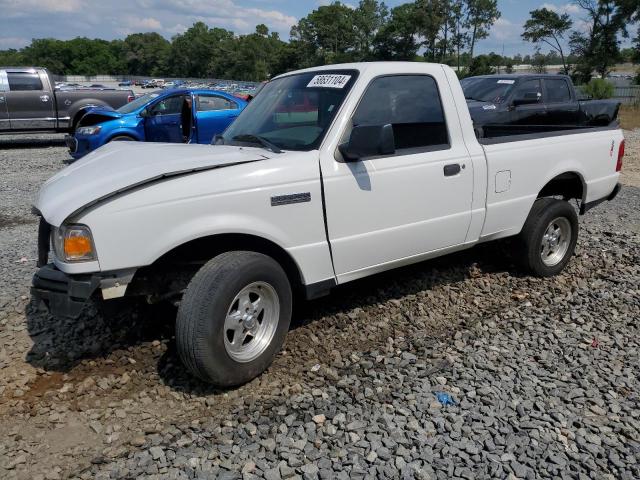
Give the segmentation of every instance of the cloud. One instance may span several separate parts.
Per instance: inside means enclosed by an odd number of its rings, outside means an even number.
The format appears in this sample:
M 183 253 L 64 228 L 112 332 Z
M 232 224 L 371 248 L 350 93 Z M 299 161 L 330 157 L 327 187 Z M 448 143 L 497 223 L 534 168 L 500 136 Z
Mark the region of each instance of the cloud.
M 154 18 L 144 18 L 128 17 L 126 21 L 126 25 L 132 29 L 153 30 L 160 30 L 163 28 L 161 22 Z
M 0 37 L 0 49 L 20 48 L 29 44 L 30 40 L 26 38 L 20 37 Z
M 263 3 L 252 0 L 48 0 L 0 0 L 0 34 L 5 39 L 0 48 L 18 48 L 30 43 L 23 38 L 49 38 L 69 39 L 79 36 L 85 36 L 110 40 L 141 31 L 156 31 L 167 38 L 182 33 L 196 21 L 204 21 L 208 26 L 228 29 L 237 34 L 253 33 L 256 24 L 264 23 L 271 31 L 279 33 L 282 38 L 287 38 L 291 28 L 298 20 L 285 9 L 285 3 L 273 0 Z
M 83 7 L 84 1 L 80 0 L 0 0 L 0 11 L 9 15 L 16 14 L 25 15 L 24 11 L 34 10 L 42 12 L 73 12 Z
M 543 3 L 539 8 L 545 8 L 560 14 L 565 13 L 571 15 L 575 15 L 580 13 L 581 9 L 576 5 L 572 3 L 567 3 L 563 5 L 557 5 L 550 3 Z
M 502 17 L 497 19 L 491 29 L 490 35 L 494 39 L 502 41 L 512 40 L 517 39 L 519 40 L 522 29 L 523 28 L 521 24 L 513 22 L 505 18 Z

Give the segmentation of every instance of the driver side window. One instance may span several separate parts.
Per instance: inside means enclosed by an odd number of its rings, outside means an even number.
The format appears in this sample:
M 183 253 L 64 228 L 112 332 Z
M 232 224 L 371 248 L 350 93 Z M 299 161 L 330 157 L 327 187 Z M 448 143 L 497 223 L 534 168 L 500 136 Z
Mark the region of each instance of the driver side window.
M 518 99 L 523 99 L 535 96 L 539 102 L 543 101 L 542 85 L 540 79 L 524 80 L 517 88 L 514 94 L 513 98 Z
M 152 116 L 167 115 L 177 114 L 181 114 L 182 103 L 184 99 L 184 95 L 178 95 L 174 96 L 168 97 L 159 101 L 152 106 L 149 111 Z
M 441 101 L 437 85 L 432 77 L 425 75 L 397 75 L 379 77 L 371 82 L 353 116 L 353 125 L 392 125 L 396 151 L 404 149 L 428 149 L 432 150 L 449 148 L 449 141 L 447 128 Z

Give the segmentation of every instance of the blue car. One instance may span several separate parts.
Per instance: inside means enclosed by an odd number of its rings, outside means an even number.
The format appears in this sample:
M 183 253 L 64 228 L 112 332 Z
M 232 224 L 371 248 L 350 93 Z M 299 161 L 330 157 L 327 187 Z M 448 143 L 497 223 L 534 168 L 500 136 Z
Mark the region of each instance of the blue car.
M 172 89 L 148 93 L 123 106 L 116 110 L 100 107 L 89 110 L 81 119 L 73 135 L 66 135 L 65 140 L 72 157 L 77 159 L 111 141 L 118 140 L 181 143 L 195 143 L 210 144 L 216 134 L 222 133 L 247 105 L 245 100 L 221 91 L 207 90 Z

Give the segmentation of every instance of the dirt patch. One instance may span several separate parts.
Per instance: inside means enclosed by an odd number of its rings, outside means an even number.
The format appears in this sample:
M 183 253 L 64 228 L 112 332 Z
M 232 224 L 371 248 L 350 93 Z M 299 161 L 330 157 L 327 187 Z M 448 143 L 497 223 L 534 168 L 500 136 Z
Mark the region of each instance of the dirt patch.
M 620 109 L 619 114 L 620 123 L 622 128 L 628 130 L 640 128 L 640 106 L 623 105 Z
M 633 130 L 624 130 L 625 142 L 625 155 L 623 161 L 623 165 L 621 177 L 621 182 L 625 185 L 640 187 L 640 128 Z

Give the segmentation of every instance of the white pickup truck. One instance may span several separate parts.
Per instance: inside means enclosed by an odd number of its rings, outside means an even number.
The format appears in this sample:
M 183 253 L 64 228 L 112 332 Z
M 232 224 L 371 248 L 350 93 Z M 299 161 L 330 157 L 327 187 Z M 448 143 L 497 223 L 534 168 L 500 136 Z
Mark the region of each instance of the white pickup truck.
M 38 272 L 34 276 L 32 293 L 56 315 L 78 316 L 84 303 L 99 291 L 104 299 L 143 294 L 150 300 L 179 297 L 176 332 L 179 354 L 190 372 L 219 386 L 241 385 L 266 369 L 281 346 L 289 327 L 294 295 L 315 298 L 344 283 L 399 266 L 465 249 L 481 242 L 514 236 L 514 252 L 528 272 L 542 277 L 557 274 L 565 267 L 575 248 L 579 225 L 576 210 L 569 202 L 574 198 L 582 214 L 597 203 L 616 197 L 624 147 L 623 133 L 616 127 L 589 128 L 477 140 L 463 92 L 453 70 L 442 64 L 383 62 L 325 66 L 284 74 L 270 81 L 214 145 L 110 143 L 53 176 L 42 188 L 34 208 L 40 216 Z

